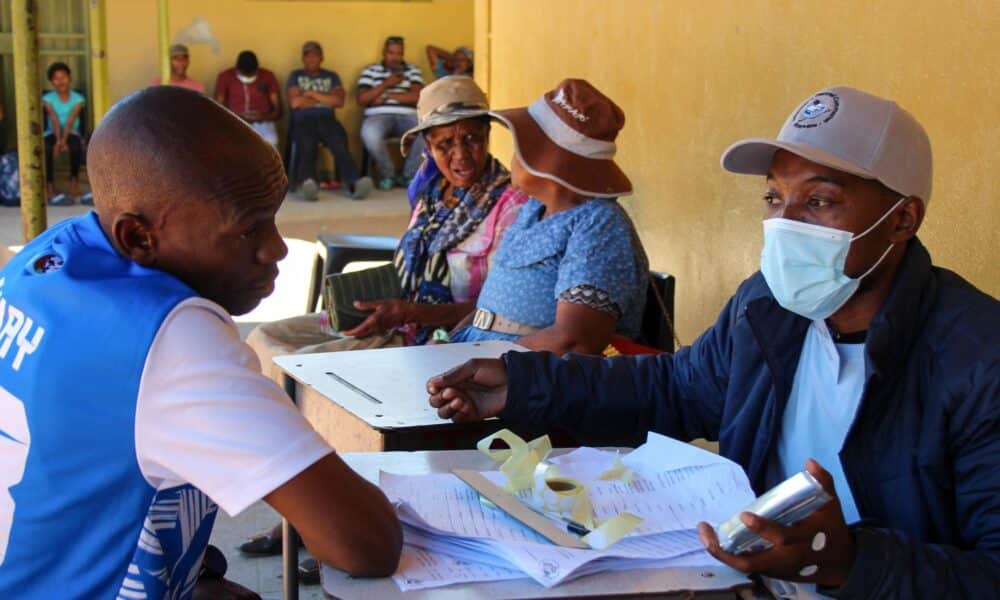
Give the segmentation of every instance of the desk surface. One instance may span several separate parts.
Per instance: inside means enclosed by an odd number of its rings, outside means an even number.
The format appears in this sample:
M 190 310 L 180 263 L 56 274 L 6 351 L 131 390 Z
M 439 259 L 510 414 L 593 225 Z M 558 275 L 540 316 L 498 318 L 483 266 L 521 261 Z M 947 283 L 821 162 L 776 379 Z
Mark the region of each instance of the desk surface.
M 369 579 L 352 579 L 343 572 L 323 566 L 323 590 L 330 596 L 345 600 L 377 599 L 438 600 L 513 598 L 616 597 L 634 596 L 671 598 L 683 596 L 666 592 L 710 588 L 724 590 L 747 585 L 747 580 L 742 574 L 722 566 L 709 568 L 664 570 L 646 569 L 602 573 L 585 577 L 548 589 L 529 579 L 487 583 L 459 585 L 402 593 L 391 578 Z M 341 456 L 359 474 L 376 483 L 380 469 L 402 474 L 421 474 L 447 472 L 455 468 L 490 469 L 496 465 L 476 450 L 417 452 L 349 453 Z M 709 600 L 732 600 L 738 596 L 730 590 L 699 593 L 697 597 Z M 568 450 L 555 450 L 556 455 Z
M 372 428 L 382 430 L 415 427 L 439 427 L 449 423 L 439 418 L 435 410 L 427 403 L 426 381 L 431 377 L 473 358 L 497 358 L 509 350 L 525 350 L 511 342 L 487 342 L 465 343 L 280 356 L 273 360 L 286 373 L 301 384 L 310 387 L 324 397 L 330 399 Z

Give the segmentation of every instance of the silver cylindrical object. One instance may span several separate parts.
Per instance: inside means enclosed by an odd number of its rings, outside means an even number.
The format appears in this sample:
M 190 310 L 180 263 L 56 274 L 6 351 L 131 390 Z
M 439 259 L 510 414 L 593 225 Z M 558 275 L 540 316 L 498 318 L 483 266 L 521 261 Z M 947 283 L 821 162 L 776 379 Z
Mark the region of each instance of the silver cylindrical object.
M 717 527 L 717 532 L 721 548 L 727 552 L 737 554 L 760 551 L 769 548 L 772 544 L 744 525 L 740 518 L 741 512 L 749 512 L 788 527 L 801 520 L 833 499 L 812 475 L 806 471 L 802 471 L 787 479 L 758 498 L 738 513 Z

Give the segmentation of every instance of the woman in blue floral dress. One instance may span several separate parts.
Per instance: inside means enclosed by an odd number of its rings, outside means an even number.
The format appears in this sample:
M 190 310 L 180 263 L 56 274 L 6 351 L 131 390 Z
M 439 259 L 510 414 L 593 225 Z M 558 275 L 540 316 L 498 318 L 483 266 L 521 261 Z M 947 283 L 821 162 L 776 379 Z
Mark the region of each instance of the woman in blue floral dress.
M 648 260 L 630 219 L 615 198 L 632 193 L 630 181 L 612 160 L 616 149 L 614 140 L 624 123 L 622 109 L 584 80 L 567 80 L 528 107 L 490 113 L 510 128 L 516 145 L 511 170 L 513 184 L 530 196 L 503 240 L 478 299 L 472 323 L 456 332 L 451 341 L 514 340 L 530 349 L 564 352 L 600 353 L 617 333 L 634 340 L 638 335 L 648 284 Z

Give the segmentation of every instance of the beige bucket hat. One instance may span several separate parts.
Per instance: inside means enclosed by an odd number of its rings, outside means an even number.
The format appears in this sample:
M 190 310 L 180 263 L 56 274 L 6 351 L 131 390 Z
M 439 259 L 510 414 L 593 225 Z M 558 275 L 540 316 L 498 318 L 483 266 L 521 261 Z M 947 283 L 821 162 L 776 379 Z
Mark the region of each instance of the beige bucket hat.
M 490 113 L 486 96 L 472 78 L 465 76 L 447 76 L 437 80 L 421 90 L 417 105 L 418 125 L 404 133 L 400 141 L 401 152 L 405 155 L 407 151 L 407 141 L 412 135 L 434 127 L 449 124 L 465 119 L 486 116 Z

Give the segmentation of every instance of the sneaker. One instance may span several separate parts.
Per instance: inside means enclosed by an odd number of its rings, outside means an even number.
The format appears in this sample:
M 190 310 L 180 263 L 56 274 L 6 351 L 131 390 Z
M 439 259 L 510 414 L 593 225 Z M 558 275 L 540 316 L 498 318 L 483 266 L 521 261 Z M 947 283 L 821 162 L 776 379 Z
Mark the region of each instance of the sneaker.
M 52 206 L 69 206 L 74 204 L 73 199 L 66 194 L 61 193 L 54 196 L 48 200 L 48 204 Z
M 394 178 L 395 184 L 397 187 L 408 188 L 410 183 L 413 178 L 411 177 L 406 177 L 401 175 Z
M 80 204 L 88 206 L 94 206 L 93 194 L 89 192 L 80 196 L 79 200 Z
M 334 191 L 342 189 L 343 186 L 341 182 L 335 180 L 331 181 L 321 181 L 319 185 L 320 189 L 325 190 L 330 190 Z
M 395 183 L 393 178 L 382 178 L 378 184 L 378 188 L 383 191 L 388 191 L 394 188 Z
M 367 197 L 374 188 L 374 183 L 370 177 L 365 176 L 360 178 L 346 188 L 346 192 L 349 197 L 355 200 L 361 200 Z
M 318 198 L 319 187 L 315 181 L 311 178 L 306 180 L 299 186 L 299 192 L 303 200 L 311 202 L 316 201 Z

